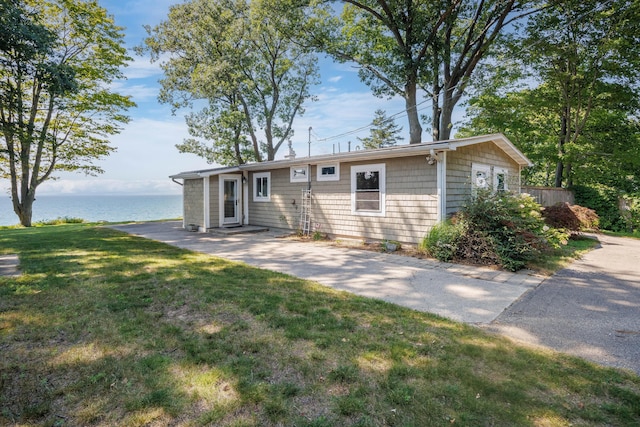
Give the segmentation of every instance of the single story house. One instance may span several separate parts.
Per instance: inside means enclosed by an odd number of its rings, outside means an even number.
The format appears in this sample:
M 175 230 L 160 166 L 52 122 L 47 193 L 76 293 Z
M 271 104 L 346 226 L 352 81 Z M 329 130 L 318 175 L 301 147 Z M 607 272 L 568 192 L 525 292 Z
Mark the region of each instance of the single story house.
M 169 177 L 183 185 L 184 227 L 196 227 L 203 232 L 213 228 L 251 225 L 326 233 L 334 237 L 352 237 L 375 240 L 392 240 L 416 245 L 426 234 L 432 226 L 458 210 L 478 187 L 520 192 L 520 168 L 531 166 L 531 162 L 502 133 L 461 139 L 399 146 L 248 164 L 238 166 L 183 172 Z

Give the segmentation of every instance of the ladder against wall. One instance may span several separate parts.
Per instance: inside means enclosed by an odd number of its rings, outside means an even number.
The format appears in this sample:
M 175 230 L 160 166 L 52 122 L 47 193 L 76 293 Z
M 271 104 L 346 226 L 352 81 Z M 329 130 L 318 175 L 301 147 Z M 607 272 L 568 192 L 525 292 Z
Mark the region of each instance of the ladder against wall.
M 300 229 L 303 235 L 309 235 L 311 228 L 311 206 L 312 194 L 311 189 L 303 189 L 302 191 L 301 204 L 302 202 L 300 217 Z

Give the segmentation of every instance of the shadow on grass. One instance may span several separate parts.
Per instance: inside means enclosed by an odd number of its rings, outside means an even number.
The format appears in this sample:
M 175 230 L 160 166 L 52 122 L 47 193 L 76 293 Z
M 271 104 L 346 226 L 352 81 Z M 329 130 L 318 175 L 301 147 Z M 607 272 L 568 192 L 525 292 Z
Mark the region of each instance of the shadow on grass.
M 0 231 L 0 251 L 20 253 L 22 278 L 0 279 L 0 348 L 2 352 L 0 383 L 0 424 L 130 425 L 188 423 L 195 425 L 295 425 L 310 426 L 441 425 L 632 424 L 640 421 L 640 379 L 624 372 L 598 367 L 578 359 L 522 348 L 468 326 L 423 313 L 329 289 L 310 282 L 187 251 L 102 228 L 77 225 Z

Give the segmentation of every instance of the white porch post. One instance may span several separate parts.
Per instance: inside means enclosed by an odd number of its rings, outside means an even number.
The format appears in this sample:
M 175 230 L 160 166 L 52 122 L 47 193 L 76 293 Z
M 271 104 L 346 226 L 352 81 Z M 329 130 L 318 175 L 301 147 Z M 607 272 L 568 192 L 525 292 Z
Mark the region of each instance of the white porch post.
M 243 192 L 242 190 L 243 198 L 243 216 L 241 222 L 242 225 L 249 225 L 249 173 L 242 171 L 242 182 Z
M 182 224 L 183 229 L 186 229 L 187 226 L 186 221 L 186 192 L 186 179 L 183 179 L 182 190 L 182 212 L 183 210 L 182 216 L 183 220 L 182 221 L 183 226 Z
M 445 220 L 447 215 L 446 190 L 446 173 L 447 153 L 446 151 L 438 152 L 437 171 L 437 222 L 441 222 Z
M 206 232 L 210 227 L 211 229 L 210 222 L 210 176 L 204 176 L 203 179 L 203 223 L 204 221 L 203 228 L 205 228 L 199 231 Z

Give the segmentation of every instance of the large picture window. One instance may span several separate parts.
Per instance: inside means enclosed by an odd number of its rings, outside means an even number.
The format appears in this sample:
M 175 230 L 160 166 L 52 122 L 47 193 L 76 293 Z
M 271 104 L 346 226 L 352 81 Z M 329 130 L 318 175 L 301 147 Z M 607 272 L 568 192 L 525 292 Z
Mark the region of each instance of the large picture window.
M 352 213 L 360 215 L 371 216 L 385 216 L 385 189 L 386 183 L 385 168 L 385 164 L 373 164 L 371 165 L 351 166 L 351 183 Z
M 262 173 L 255 173 L 253 176 L 253 201 L 258 202 L 266 202 L 270 201 L 271 189 L 270 191 L 271 181 L 271 172 L 264 172 Z

